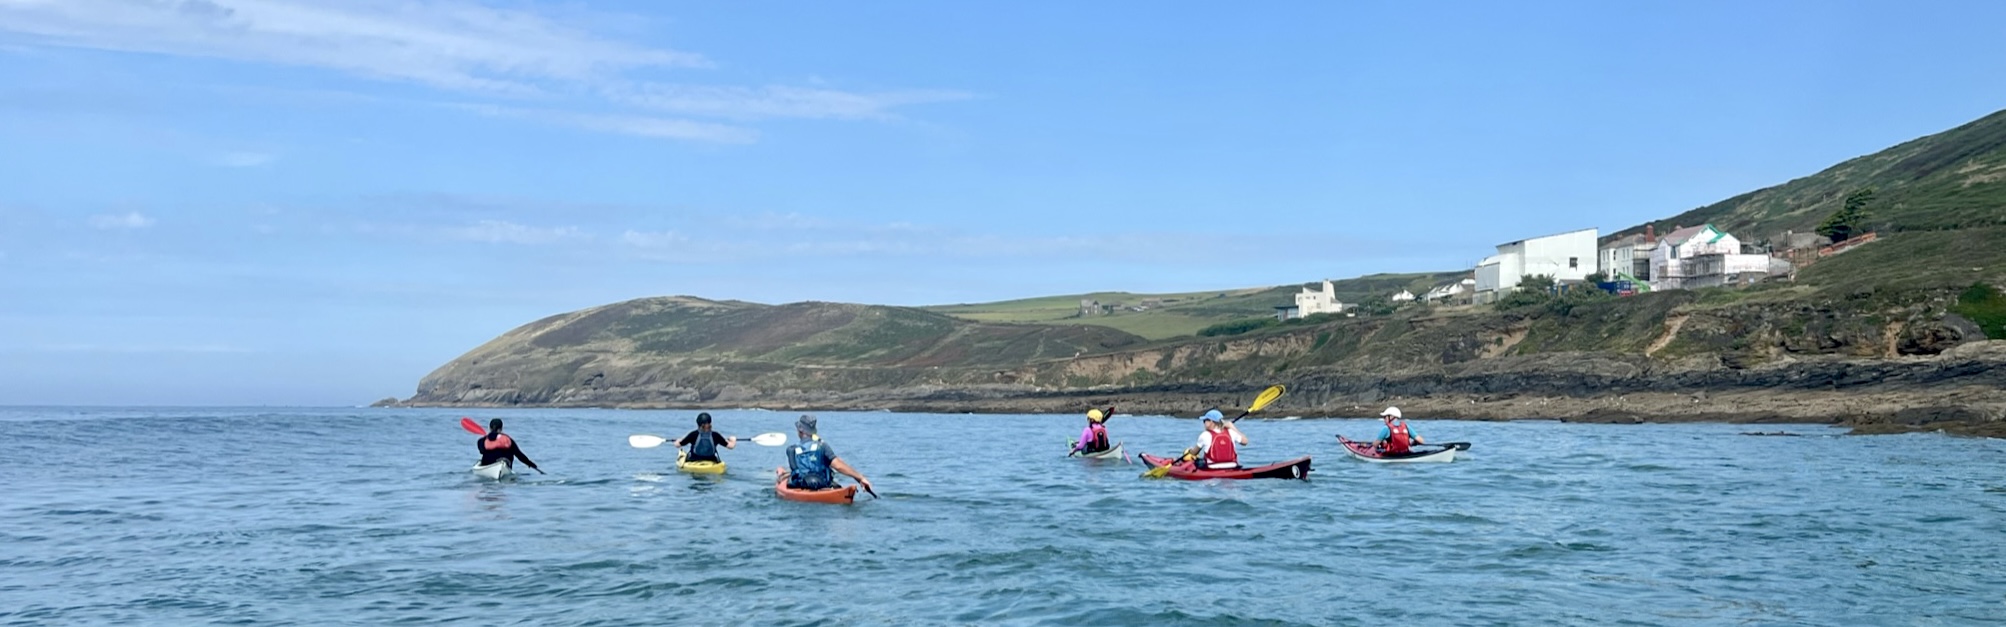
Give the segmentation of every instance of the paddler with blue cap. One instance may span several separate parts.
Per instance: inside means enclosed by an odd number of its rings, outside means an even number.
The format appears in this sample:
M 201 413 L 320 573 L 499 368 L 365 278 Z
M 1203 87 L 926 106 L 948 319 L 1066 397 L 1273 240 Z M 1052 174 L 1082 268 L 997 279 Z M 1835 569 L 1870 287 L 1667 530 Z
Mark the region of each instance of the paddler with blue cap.
M 1197 446 L 1187 450 L 1183 459 L 1194 462 L 1199 468 L 1212 469 L 1230 469 L 1239 468 L 1236 445 L 1248 445 L 1248 438 L 1216 408 L 1211 408 L 1201 416 L 1205 430 L 1199 437 Z

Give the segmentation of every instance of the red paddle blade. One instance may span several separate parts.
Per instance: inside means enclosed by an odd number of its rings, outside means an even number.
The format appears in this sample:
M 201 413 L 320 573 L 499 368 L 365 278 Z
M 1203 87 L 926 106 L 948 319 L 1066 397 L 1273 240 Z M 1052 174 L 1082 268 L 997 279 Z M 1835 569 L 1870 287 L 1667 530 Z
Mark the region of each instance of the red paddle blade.
M 462 417 L 460 421 L 460 425 L 464 429 L 472 433 L 479 435 L 485 435 L 487 431 L 471 418 L 467 417 Z

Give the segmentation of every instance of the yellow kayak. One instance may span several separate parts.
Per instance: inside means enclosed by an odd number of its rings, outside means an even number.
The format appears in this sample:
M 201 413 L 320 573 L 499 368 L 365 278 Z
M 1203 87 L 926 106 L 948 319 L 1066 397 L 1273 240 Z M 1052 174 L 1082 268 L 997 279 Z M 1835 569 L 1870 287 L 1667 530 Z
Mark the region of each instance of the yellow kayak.
M 687 454 L 679 450 L 676 465 L 678 471 L 693 474 L 725 474 L 727 465 L 720 461 L 716 462 L 704 461 L 691 462 L 686 460 Z

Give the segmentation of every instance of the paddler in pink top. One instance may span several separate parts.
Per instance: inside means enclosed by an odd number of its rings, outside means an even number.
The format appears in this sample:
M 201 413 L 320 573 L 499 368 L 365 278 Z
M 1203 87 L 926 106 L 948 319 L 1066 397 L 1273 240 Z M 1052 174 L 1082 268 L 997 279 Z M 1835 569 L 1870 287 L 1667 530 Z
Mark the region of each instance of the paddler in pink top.
M 1103 452 L 1111 448 L 1112 444 L 1104 425 L 1106 418 L 1112 414 L 1115 409 L 1111 406 L 1105 412 L 1099 409 L 1090 409 L 1086 414 L 1088 422 L 1079 439 L 1072 448 L 1074 454 Z

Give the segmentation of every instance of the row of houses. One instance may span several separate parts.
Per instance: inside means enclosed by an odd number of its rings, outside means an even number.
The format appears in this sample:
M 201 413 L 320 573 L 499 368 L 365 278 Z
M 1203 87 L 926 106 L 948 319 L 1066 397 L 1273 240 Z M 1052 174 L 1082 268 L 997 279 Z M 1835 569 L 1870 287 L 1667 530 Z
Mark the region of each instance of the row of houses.
M 1490 302 L 1515 288 L 1526 275 L 1546 275 L 1560 282 L 1583 282 L 1597 272 L 1610 282 L 1627 282 L 1642 290 L 1686 289 L 1744 284 L 1792 271 L 1790 261 L 1750 251 L 1738 238 L 1708 223 L 1698 226 L 1678 228 L 1660 239 L 1650 225 L 1644 233 L 1631 235 L 1601 245 L 1597 229 L 1591 228 L 1505 243 L 1475 267 L 1473 301 Z

